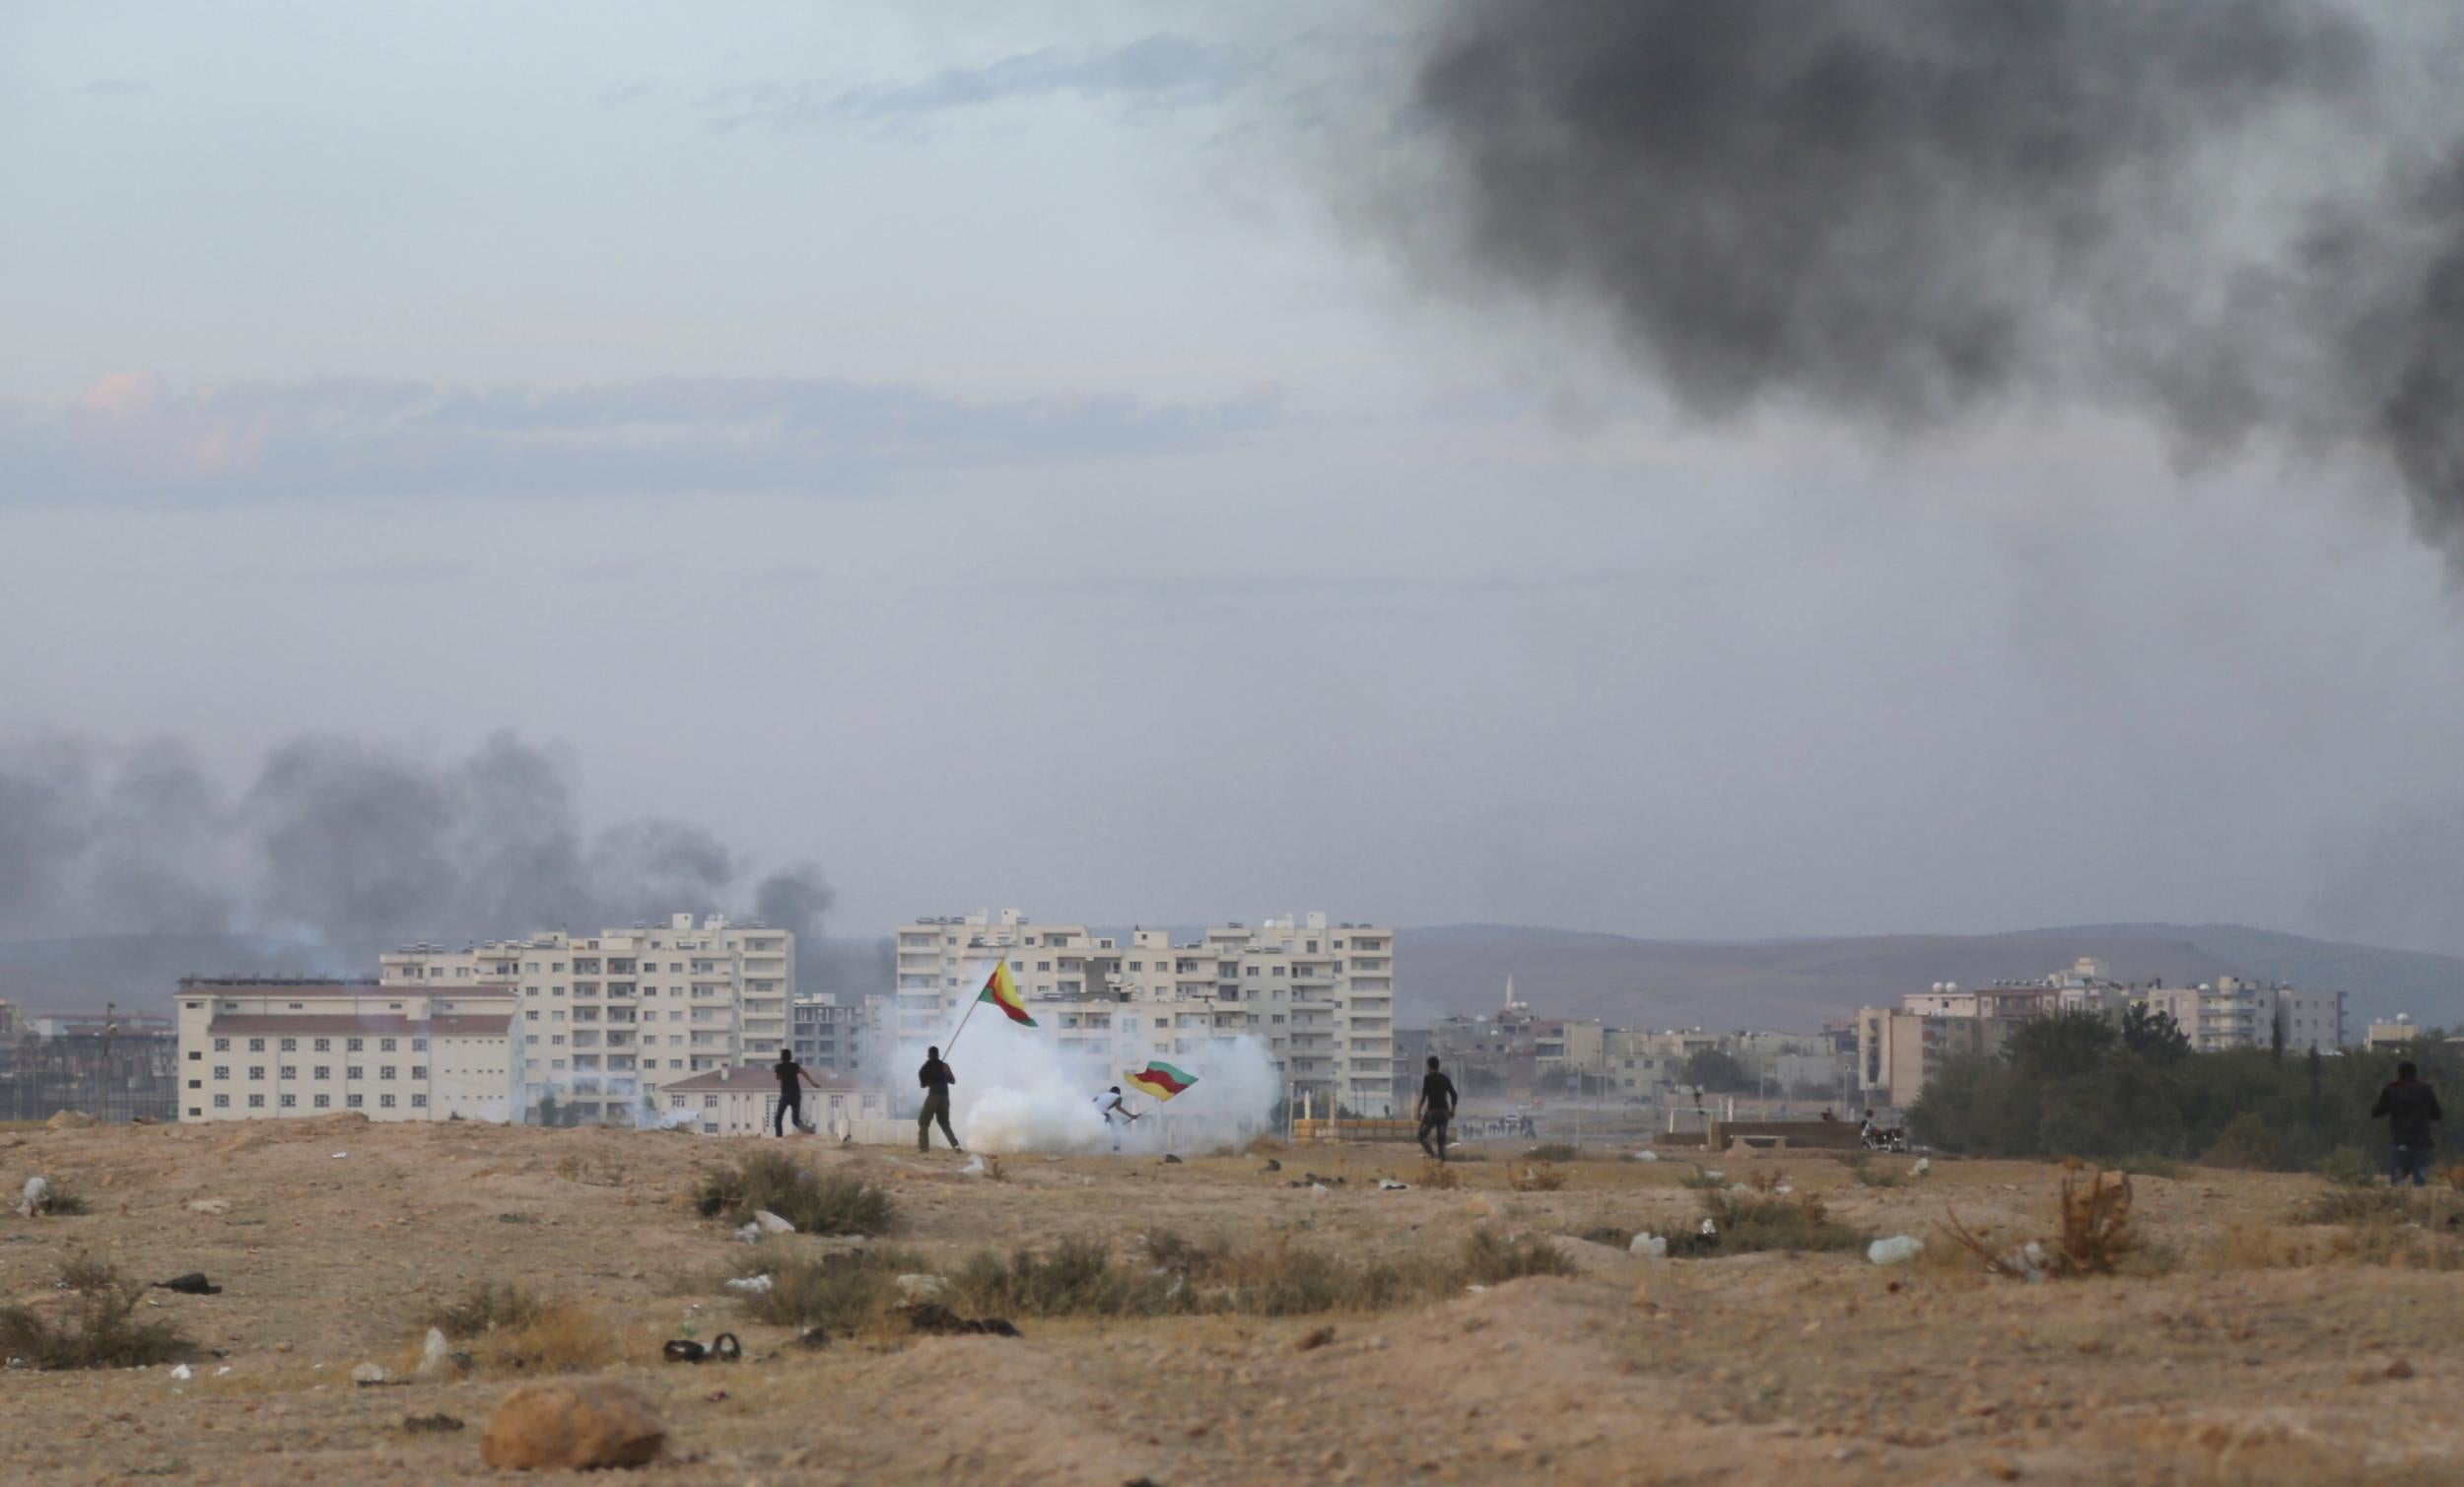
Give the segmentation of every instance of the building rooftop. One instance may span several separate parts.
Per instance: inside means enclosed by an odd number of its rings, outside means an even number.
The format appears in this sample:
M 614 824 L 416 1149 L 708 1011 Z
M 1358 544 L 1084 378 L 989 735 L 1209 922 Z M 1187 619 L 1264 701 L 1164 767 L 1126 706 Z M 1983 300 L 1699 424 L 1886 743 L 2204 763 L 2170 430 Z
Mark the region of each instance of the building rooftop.
M 206 1031 L 212 1036 L 282 1034 L 298 1035 L 404 1033 L 421 1036 L 508 1036 L 513 1019 L 510 1015 L 445 1015 L 415 1019 L 402 1014 L 376 1013 L 356 1015 L 222 1015 L 211 1020 Z
M 771 1064 L 733 1066 L 700 1073 L 681 1080 L 668 1080 L 658 1086 L 662 1093 L 771 1092 L 779 1086 Z M 810 1082 L 805 1088 L 817 1088 L 825 1092 L 849 1092 L 879 1089 L 878 1084 L 869 1084 L 827 1069 L 803 1065 Z

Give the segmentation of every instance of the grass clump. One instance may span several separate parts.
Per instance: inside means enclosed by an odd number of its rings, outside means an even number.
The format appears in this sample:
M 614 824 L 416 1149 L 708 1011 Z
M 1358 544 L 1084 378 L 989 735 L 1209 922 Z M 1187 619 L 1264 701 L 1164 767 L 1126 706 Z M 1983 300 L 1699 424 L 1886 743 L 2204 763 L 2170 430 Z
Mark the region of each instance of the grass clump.
M 2358 1148 L 2348 1145 L 2334 1148 L 2317 1165 L 2317 1174 L 2331 1183 L 2348 1187 L 2367 1186 L 2376 1175 L 2374 1169 Z
M 1820 1198 L 1814 1194 L 1739 1193 L 1723 1189 L 1703 1191 L 1700 1204 L 1713 1232 L 1671 1236 L 1671 1254 L 1700 1256 L 1774 1250 L 1784 1252 L 1824 1252 L 1864 1249 L 1871 1237 L 1867 1232 L 1832 1219 Z
M 1524 1154 L 1532 1161 L 1549 1163 L 1565 1162 L 1570 1163 L 1581 1159 L 1581 1153 L 1575 1145 L 1563 1142 L 1553 1142 L 1533 1146 Z
M 592 1312 L 574 1300 L 540 1296 L 516 1283 L 475 1283 L 458 1299 L 430 1306 L 415 1318 L 415 1332 L 437 1328 L 455 1341 L 469 1343 L 473 1364 L 495 1373 L 572 1373 L 595 1371 L 621 1361 L 624 1340 Z
M 123 1279 L 112 1266 L 79 1255 L 62 1264 L 59 1280 L 68 1295 L 65 1305 L 41 1308 L 24 1305 L 0 1306 L 0 1355 L 43 1371 L 140 1367 L 182 1361 L 197 1356 L 197 1346 L 167 1319 L 137 1319 L 132 1316 L 145 1295 L 144 1286 Z
M 1453 1190 L 1459 1188 L 1461 1181 L 1451 1164 L 1424 1159 L 1418 1181 L 1422 1187 L 1435 1190 Z
M 1890 1188 L 1898 1186 L 1905 1181 L 1900 1174 L 1876 1167 L 1868 1153 L 1859 1152 L 1847 1159 L 1844 1164 L 1855 1185 L 1874 1188 Z
M 1482 1228 L 1468 1236 L 1458 1260 L 1468 1284 L 1495 1285 L 1530 1276 L 1560 1276 L 1576 1274 L 1577 1265 L 1543 1236 L 1528 1234 L 1510 1237 Z
M 697 1209 L 706 1217 L 722 1217 L 732 1223 L 747 1222 L 757 1210 L 774 1213 L 807 1234 L 875 1236 L 889 1232 L 897 1218 L 889 1190 L 845 1174 L 822 1176 L 782 1152 L 758 1151 L 743 1157 L 733 1169 L 709 1173 L 695 1195 Z
M 2078 1278 L 2114 1275 L 2143 1250 L 2142 1239 L 2131 1223 L 2133 1192 L 2129 1176 L 2093 1170 L 2066 1174 L 2058 1196 L 2056 1233 L 2045 1238 L 2027 1241 L 2008 1250 L 1999 1250 L 1951 1216 L 1944 1221 L 1945 1232 L 1979 1260 L 1986 1273 L 2012 1279 Z
M 454 1339 L 470 1339 L 491 1331 L 528 1326 L 549 1306 L 541 1297 L 516 1283 L 480 1281 L 471 1286 L 459 1299 L 430 1305 L 418 1318 L 419 1325 L 436 1327 Z
M 902 1250 L 868 1249 L 803 1255 L 777 1264 L 749 1263 L 741 1268 L 745 1274 L 768 1273 L 772 1282 L 769 1290 L 737 1296 L 747 1315 L 763 1323 L 853 1334 L 876 1322 L 904 1299 L 896 1283 L 899 1274 L 920 1272 L 923 1262 Z
M 1550 1191 L 1561 1190 L 1566 1184 L 1565 1176 L 1552 1163 L 1542 1162 L 1538 1165 L 1526 1167 L 1519 1173 L 1509 1173 L 1509 1183 L 1513 1190 L 1520 1192 Z

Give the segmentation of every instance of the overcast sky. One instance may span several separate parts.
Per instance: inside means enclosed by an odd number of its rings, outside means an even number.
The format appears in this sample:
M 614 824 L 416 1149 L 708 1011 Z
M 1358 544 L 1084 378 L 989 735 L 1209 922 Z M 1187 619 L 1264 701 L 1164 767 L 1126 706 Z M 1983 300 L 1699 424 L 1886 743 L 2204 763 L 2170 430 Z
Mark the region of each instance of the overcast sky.
M 1099 922 L 1188 921 L 1312 909 L 1404 924 L 1483 919 L 1701 938 L 2205 918 L 2464 951 L 2464 625 L 2445 572 L 2367 474 L 2259 454 L 2188 465 L 2130 418 L 2017 406 L 1946 437 L 1880 442 L 1808 417 L 1678 421 L 1580 313 L 1430 288 L 1372 222 L 1412 48 L 1413 7 L 432 4 L 10 7 L 0 18 L 0 729 L 7 736 L 183 737 L 237 788 L 281 740 L 327 732 L 451 758 L 500 730 L 572 751 L 587 816 L 702 821 L 762 861 L 817 860 L 838 888 L 838 933 L 991 906 Z

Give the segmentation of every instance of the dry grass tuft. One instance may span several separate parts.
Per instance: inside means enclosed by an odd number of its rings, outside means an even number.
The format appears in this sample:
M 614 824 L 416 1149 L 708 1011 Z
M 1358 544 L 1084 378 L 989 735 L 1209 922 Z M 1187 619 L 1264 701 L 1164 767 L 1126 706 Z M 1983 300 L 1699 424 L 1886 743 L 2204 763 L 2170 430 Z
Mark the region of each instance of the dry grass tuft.
M 2133 1196 L 2130 1178 L 2093 1170 L 2083 1184 L 2079 1169 L 2069 1165 L 2058 1195 L 2058 1232 L 2046 1239 L 2028 1241 L 2008 1250 L 1998 1250 L 1982 1233 L 1968 1230 L 1952 1215 L 1946 1215 L 1943 1231 L 1979 1260 L 1986 1273 L 2012 1279 L 2076 1278 L 2116 1275 L 2126 1261 L 2142 1250 L 2140 1238 L 2129 1222 Z
M 420 1327 L 436 1327 L 454 1339 L 471 1339 L 493 1330 L 524 1327 L 536 1319 L 548 1305 L 541 1297 L 514 1282 L 476 1282 L 457 1300 L 430 1305 L 418 1318 Z
M 1565 1162 L 1570 1163 L 1580 1160 L 1582 1155 L 1579 1149 L 1570 1143 L 1555 1142 L 1537 1145 L 1527 1150 L 1526 1157 L 1532 1161 L 1548 1163 Z
M 749 1317 L 766 1323 L 849 1334 L 876 1328 L 904 1298 L 895 1283 L 898 1274 L 922 1272 L 924 1263 L 906 1250 L 868 1248 L 849 1251 L 800 1255 L 778 1264 L 749 1262 L 738 1269 L 745 1274 L 767 1272 L 773 1280 L 769 1291 L 736 1297 Z
M 1874 1188 L 1889 1188 L 1901 1185 L 1904 1180 L 1900 1174 L 1878 1167 L 1873 1163 L 1870 1154 L 1860 1151 L 1847 1159 L 1845 1165 L 1852 1180 L 1857 1185 Z
M 476 1367 L 492 1373 L 563 1373 L 595 1371 L 623 1360 L 624 1338 L 581 1303 L 565 1298 L 543 1297 L 515 1283 L 476 1283 L 456 1301 L 429 1306 L 414 1321 L 417 1334 L 435 1326 L 454 1341 L 467 1343 Z
M 1724 1190 L 1704 1190 L 1700 1197 L 1705 1216 L 1711 1221 L 1714 1232 L 1672 1235 L 1671 1255 L 1695 1257 L 1773 1250 L 1785 1252 L 1826 1252 L 1861 1249 L 1871 1240 L 1867 1232 L 1831 1219 L 1821 1198 L 1809 1192 L 1792 1196 L 1739 1193 Z
M 1424 1159 L 1418 1181 L 1422 1187 L 1435 1190 L 1454 1190 L 1461 1186 L 1460 1177 L 1450 1164 Z
M 695 1195 L 696 1208 L 706 1217 L 724 1217 L 729 1223 L 745 1223 L 757 1210 L 771 1212 L 794 1225 L 798 1232 L 821 1235 L 880 1235 L 890 1231 L 897 1219 L 889 1190 L 845 1174 L 823 1177 L 785 1153 L 766 1150 L 746 1154 L 733 1169 L 708 1173 Z
M 1553 1191 L 1562 1189 L 1566 1184 L 1565 1176 L 1551 1163 L 1543 1162 L 1535 1167 L 1526 1167 L 1519 1173 L 1509 1173 L 1509 1183 L 1513 1190 L 1520 1192 Z
M 196 1356 L 197 1346 L 168 1320 L 134 1320 L 132 1315 L 144 1296 L 145 1287 L 122 1278 L 112 1267 L 80 1255 L 63 1263 L 59 1278 L 68 1295 L 65 1305 L 43 1308 L 22 1305 L 0 1307 L 0 1355 L 44 1371 L 141 1367 L 180 1361 Z

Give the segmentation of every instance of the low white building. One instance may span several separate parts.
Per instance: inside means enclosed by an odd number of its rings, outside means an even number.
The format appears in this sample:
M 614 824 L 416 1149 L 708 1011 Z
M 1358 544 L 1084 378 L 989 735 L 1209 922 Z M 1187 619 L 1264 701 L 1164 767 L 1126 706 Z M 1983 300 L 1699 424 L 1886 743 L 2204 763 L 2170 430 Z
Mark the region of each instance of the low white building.
M 780 1090 L 771 1067 L 737 1066 L 710 1071 L 667 1083 L 660 1094 L 667 1113 L 692 1112 L 696 1118 L 683 1126 L 710 1135 L 771 1136 Z M 890 1113 L 887 1095 L 881 1088 L 833 1071 L 807 1068 L 811 1081 L 802 1092 L 802 1117 L 822 1132 L 851 1131 L 853 1121 L 888 1119 Z
M 184 1121 L 275 1118 L 354 1111 L 376 1120 L 510 1119 L 513 1098 L 513 997 L 506 988 L 472 986 L 428 993 L 364 981 L 306 981 L 186 978 L 176 995 L 179 1117 Z

